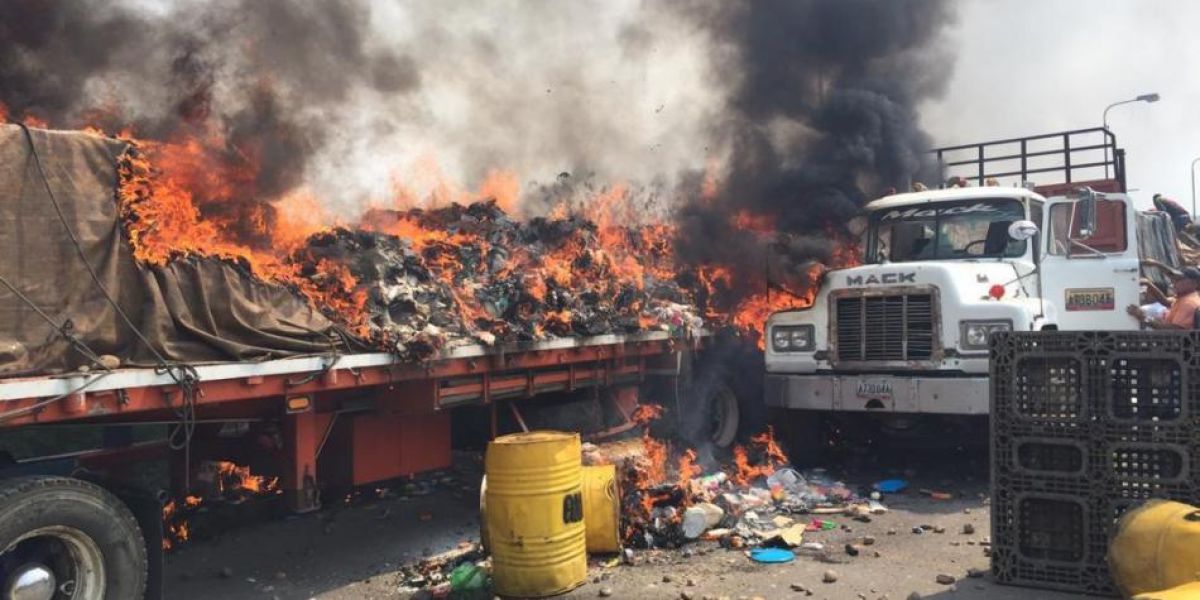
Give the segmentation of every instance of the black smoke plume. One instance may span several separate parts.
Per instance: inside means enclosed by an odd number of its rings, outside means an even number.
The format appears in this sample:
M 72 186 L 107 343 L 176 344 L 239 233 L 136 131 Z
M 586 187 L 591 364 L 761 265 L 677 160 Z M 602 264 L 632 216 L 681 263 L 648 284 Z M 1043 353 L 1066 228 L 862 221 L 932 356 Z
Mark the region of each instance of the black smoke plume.
M 949 2 L 932 0 L 746 0 L 705 3 L 681 2 L 676 10 L 711 35 L 715 80 L 734 82 L 725 113 L 714 124 L 712 136 L 730 141 L 730 159 L 716 198 L 702 198 L 682 208 L 678 252 L 693 262 L 737 265 L 733 272 L 743 279 L 732 286 L 746 292 L 747 281 L 761 280 L 769 252 L 796 266 L 811 260 L 827 261 L 833 248 L 826 231 L 843 227 L 865 202 L 892 188 L 904 190 L 922 170 L 930 140 L 917 126 L 917 103 L 941 92 L 950 74 L 952 59 L 941 47 L 941 34 L 954 17 Z M 741 210 L 766 217 L 786 236 L 767 245 L 756 235 L 736 228 L 730 218 Z
M 34 117 L 60 129 L 93 125 L 114 133 L 129 125 L 137 137 L 172 140 L 176 135 L 199 135 L 222 140 L 220 161 L 234 171 L 251 159 L 257 166 L 255 180 L 240 190 L 238 198 L 200 199 L 201 209 L 220 211 L 219 217 L 234 222 L 274 218 L 270 201 L 298 185 L 313 155 L 338 127 L 348 99 L 361 88 L 399 95 L 418 87 L 420 78 L 413 60 L 372 44 L 367 0 L 327 0 L 309 3 L 286 0 L 222 0 L 151 5 L 105 0 L 8 0 L 0 5 L 0 100 L 15 118 Z

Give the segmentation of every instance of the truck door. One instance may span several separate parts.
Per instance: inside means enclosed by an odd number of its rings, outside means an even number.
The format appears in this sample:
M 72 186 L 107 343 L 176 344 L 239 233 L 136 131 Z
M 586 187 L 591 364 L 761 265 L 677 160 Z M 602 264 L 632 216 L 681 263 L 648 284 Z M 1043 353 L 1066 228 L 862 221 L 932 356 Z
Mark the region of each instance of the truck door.
M 1063 197 L 1048 200 L 1044 230 L 1044 257 L 1041 264 L 1044 301 L 1057 308 L 1057 326 L 1063 330 L 1126 330 L 1139 328 L 1137 321 L 1126 313 L 1126 306 L 1140 303 L 1139 266 L 1135 211 L 1130 200 L 1124 195 L 1108 195 L 1096 200 L 1095 228 L 1090 234 L 1085 230 L 1075 199 Z

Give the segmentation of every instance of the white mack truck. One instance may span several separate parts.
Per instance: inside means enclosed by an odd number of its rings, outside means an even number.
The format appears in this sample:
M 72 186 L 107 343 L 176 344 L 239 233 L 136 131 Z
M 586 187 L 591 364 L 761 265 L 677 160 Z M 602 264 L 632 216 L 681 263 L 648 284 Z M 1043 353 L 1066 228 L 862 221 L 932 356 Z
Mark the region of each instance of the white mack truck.
M 989 407 L 988 338 L 996 330 L 1137 330 L 1141 324 L 1125 310 L 1140 303 L 1141 286 L 1148 280 L 1166 290 L 1167 272 L 1155 263 L 1177 268 L 1180 262 L 1175 233 L 1166 214 L 1138 211 L 1125 193 L 1123 152 L 1107 129 L 1089 129 L 935 150 L 945 176 L 968 170 L 974 185 L 891 195 L 866 205 L 862 265 L 828 272 L 811 307 L 774 313 L 767 322 L 765 400 L 768 407 L 797 411 L 774 418 L 806 452 L 820 453 L 833 430 L 860 445 L 879 435 L 944 440 L 957 432 L 986 439 L 986 415 Z M 1062 183 L 1038 187 L 1028 183 L 1032 177 L 1050 173 L 1065 175 Z M 1016 177 L 1022 188 L 997 184 Z

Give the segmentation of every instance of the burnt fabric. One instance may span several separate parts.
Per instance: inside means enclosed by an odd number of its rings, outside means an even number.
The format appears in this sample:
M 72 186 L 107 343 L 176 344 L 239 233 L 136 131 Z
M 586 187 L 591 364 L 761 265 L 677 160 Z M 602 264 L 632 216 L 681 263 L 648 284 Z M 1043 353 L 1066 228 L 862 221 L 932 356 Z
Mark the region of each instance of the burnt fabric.
M 0 284 L 0 376 L 70 370 L 92 362 L 63 335 L 64 330 L 97 354 L 115 354 L 126 365 L 155 365 L 156 353 L 171 362 L 201 362 L 263 359 L 346 350 L 347 341 L 334 324 L 290 289 L 256 281 L 235 264 L 211 258 L 186 258 L 155 268 L 137 264 L 122 231 L 117 203 L 118 161 L 128 147 L 125 142 L 85 133 L 29 130 L 46 176 L 44 182 L 21 126 L 0 124 L 0 275 L 29 301 Z M 119 306 L 154 349 L 152 353 L 112 305 Z M 46 189 L 47 182 L 62 213 L 61 218 Z M 87 270 L 85 259 L 99 277 L 99 286 Z M 48 315 L 53 325 L 38 315 L 31 303 Z M 69 232 L 78 240 L 78 250 Z

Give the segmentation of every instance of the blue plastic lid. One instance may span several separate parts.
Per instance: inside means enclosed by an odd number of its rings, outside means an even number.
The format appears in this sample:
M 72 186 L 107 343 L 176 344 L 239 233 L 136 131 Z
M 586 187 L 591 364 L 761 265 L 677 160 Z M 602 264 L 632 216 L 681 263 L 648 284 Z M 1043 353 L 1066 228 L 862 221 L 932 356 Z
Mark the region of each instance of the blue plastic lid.
M 751 550 L 750 557 L 754 561 L 762 563 L 783 563 L 790 562 L 795 559 L 795 555 L 792 551 L 778 548 L 760 548 Z
M 892 493 L 899 492 L 907 488 L 908 482 L 901 479 L 890 479 L 877 482 L 873 486 L 875 490 L 885 493 Z

